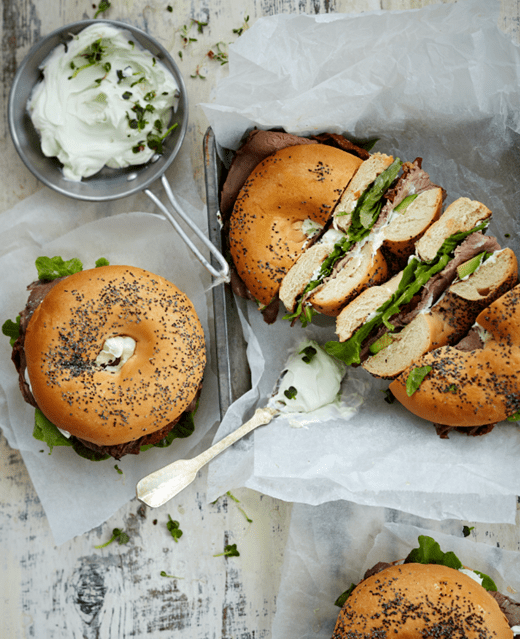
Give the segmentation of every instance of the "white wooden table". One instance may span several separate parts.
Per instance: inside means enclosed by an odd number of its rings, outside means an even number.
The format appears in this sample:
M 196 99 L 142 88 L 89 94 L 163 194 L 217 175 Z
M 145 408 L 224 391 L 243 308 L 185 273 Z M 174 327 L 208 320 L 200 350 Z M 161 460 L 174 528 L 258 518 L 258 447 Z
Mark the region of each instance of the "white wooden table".
M 175 637 L 179 639 L 234 638 L 257 639 L 270 637 L 270 625 L 274 611 L 291 505 L 241 488 L 234 493 L 240 504 L 225 496 L 213 504 L 206 504 L 203 473 L 187 491 L 156 511 L 145 509 L 134 499 L 100 527 L 56 548 L 42 508 L 20 456 L 0 435 L 0 636 L 4 638 L 119 639 L 126 637 Z M 213 87 L 228 72 L 219 55 L 238 37 L 236 31 L 264 16 L 279 13 L 357 12 L 373 9 L 409 9 L 434 4 L 436 0 L 279 0 L 193 3 L 186 0 L 113 0 L 104 17 L 128 22 L 154 35 L 174 56 L 186 80 L 191 108 L 189 128 L 184 146 L 189 150 L 199 194 L 204 199 L 202 140 L 207 124 L 198 103 L 209 101 Z M 8 131 L 6 109 L 9 88 L 18 64 L 34 42 L 62 24 L 94 16 L 94 4 L 80 0 L 58 3 L 53 0 L 4 0 L 2 18 L 2 125 L 0 141 L 0 171 L 2 175 L 1 212 L 44 187 L 25 168 L 12 145 Z M 475 539 L 520 552 L 520 537 L 515 526 L 478 526 L 474 534 Z M 519 42 L 520 0 L 501 0 L 500 27 Z M 107 540 L 115 527 L 126 529 L 131 539 L 125 546 L 115 543 L 102 550 L 93 547 Z M 180 521 L 184 535 L 176 544 L 165 527 L 169 516 Z M 238 543 L 240 558 L 212 557 L 228 543 Z M 143 210 L 149 210 L 150 204 L 136 198 Z M 201 556 L 210 568 L 201 569 Z

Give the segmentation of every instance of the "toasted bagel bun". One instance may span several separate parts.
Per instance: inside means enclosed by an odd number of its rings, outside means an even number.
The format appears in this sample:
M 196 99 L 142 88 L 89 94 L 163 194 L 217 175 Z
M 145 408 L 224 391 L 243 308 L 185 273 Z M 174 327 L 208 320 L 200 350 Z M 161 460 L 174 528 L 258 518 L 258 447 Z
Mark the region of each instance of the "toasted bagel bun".
M 381 173 L 391 165 L 394 159 L 393 157 L 380 153 L 374 153 L 370 158 L 364 161 L 359 168 L 356 174 L 344 192 L 334 212 L 334 224 L 337 229 L 345 232 L 350 225 L 351 219 L 350 215 L 354 210 L 358 199 L 368 187 Z
M 373 286 L 367 289 L 354 299 L 341 311 L 336 320 L 336 333 L 340 342 L 346 341 L 352 336 L 354 332 L 364 324 L 372 313 L 389 300 L 392 295 L 397 289 L 402 276 L 402 271 L 392 278 L 378 286 Z
M 440 300 L 429 311 L 419 313 L 400 333 L 392 334 L 393 340 L 391 344 L 363 362 L 363 368 L 375 376 L 392 379 L 419 359 L 423 354 L 445 345 L 457 343 L 470 329 L 481 310 L 496 300 L 518 282 L 518 266 L 516 257 L 511 249 L 502 249 L 481 265 L 479 269 L 466 278 L 451 285 Z
M 328 242 L 326 233 L 324 240 L 317 242 L 305 250 L 283 279 L 280 287 L 279 296 L 281 301 L 289 312 L 294 312 L 298 300 L 302 295 L 306 287 L 323 263 L 329 256 L 332 252 L 334 248 L 334 242 Z
M 162 429 L 179 416 L 194 399 L 201 383 L 206 361 L 203 329 L 191 302 L 176 286 L 161 277 L 135 267 L 125 266 L 106 266 L 79 272 L 60 281 L 49 291 L 30 319 L 25 336 L 25 351 L 28 375 L 35 400 L 45 416 L 56 426 L 86 441 L 105 446 L 129 442 Z M 98 359 L 108 339 L 117 337 L 133 338 L 136 348 L 121 366 L 103 366 Z
M 360 250 L 345 258 L 345 265 L 339 264 L 335 274 L 318 287 L 309 297 L 309 301 L 318 312 L 331 316 L 337 316 L 345 305 L 366 289 L 386 280 L 388 273 L 387 264 L 380 249 L 375 250 L 372 241 L 366 241 Z
M 520 366 L 520 285 L 517 285 L 481 312 L 475 320 L 484 336 L 483 347 L 463 352 L 454 346 L 444 346 L 424 355 L 418 359 L 390 384 L 390 389 L 399 402 L 417 416 L 439 424 L 460 427 L 471 427 L 497 423 L 520 411 L 520 393 L 518 387 L 518 373 Z M 409 397 L 406 390 L 406 381 L 413 368 L 431 365 L 431 370 L 423 380 L 416 391 Z
M 424 261 L 428 261 L 434 259 L 442 245 L 445 239 L 456 233 L 471 230 L 480 223 L 491 218 L 492 213 L 485 205 L 477 201 L 471 200 L 463 197 L 456 200 L 446 209 L 441 217 L 433 224 L 426 231 L 416 244 L 416 252 L 419 258 Z
M 380 637 L 398 637 L 402 639 L 423 639 L 427 637 L 441 637 L 447 639 L 513 639 L 513 633 L 506 618 L 493 597 L 479 584 L 469 576 L 457 570 L 440 565 L 409 563 L 390 567 L 362 581 L 353 591 L 345 603 L 338 617 L 332 639 L 366 639 Z
M 273 154 L 260 163 L 246 181 L 240 192 L 230 217 L 229 236 L 229 248 L 239 276 L 259 303 L 267 305 L 278 292 L 282 279 L 303 251 L 308 239 L 302 229 L 302 224 L 307 218 L 323 225 L 331 216 L 334 208 L 345 188 L 362 162 L 359 158 L 337 148 L 320 144 L 312 144 L 288 147 Z
M 443 199 L 443 190 L 439 187 L 421 192 L 402 213 L 395 212 L 387 226 L 382 230 L 384 239 L 384 247 L 398 258 L 406 258 L 414 252 L 415 244 L 432 224 L 439 219 L 442 211 Z

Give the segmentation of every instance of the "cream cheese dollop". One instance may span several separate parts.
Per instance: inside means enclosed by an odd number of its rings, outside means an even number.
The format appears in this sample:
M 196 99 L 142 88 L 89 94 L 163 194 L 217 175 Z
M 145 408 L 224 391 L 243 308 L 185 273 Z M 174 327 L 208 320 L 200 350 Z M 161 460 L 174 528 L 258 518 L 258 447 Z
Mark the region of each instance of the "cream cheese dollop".
M 295 353 L 288 361 L 277 392 L 273 395 L 272 402 L 282 412 L 289 412 L 308 413 L 334 402 L 340 394 L 342 380 L 346 370 L 346 366 L 326 353 L 324 349 L 316 342 L 312 340 L 305 340 L 300 344 Z
M 57 157 L 63 165 L 63 175 L 70 180 L 77 181 L 95 174 L 105 166 L 117 168 L 146 163 L 156 155 L 157 150 L 148 146 L 149 140 L 160 138 L 167 132 L 173 109 L 177 107 L 179 92 L 177 82 L 166 66 L 138 44 L 130 33 L 101 21 L 89 26 L 74 36 L 66 46 L 62 44 L 55 48 L 42 64 L 43 79 L 33 90 L 27 106 L 32 122 L 40 135 L 42 152 L 48 157 Z
M 128 336 L 115 336 L 117 337 L 106 338 L 103 348 L 96 358 L 95 363 L 97 366 L 102 367 L 107 371 L 112 372 L 118 372 L 130 358 L 135 351 L 136 343 L 134 339 Z

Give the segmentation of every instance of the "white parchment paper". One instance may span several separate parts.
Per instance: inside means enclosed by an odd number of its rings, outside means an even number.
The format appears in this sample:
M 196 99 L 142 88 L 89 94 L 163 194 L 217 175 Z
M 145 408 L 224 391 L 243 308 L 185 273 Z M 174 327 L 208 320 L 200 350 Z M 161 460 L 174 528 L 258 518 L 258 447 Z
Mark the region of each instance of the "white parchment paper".
M 41 255 L 59 255 L 66 259 L 77 256 L 86 268 L 93 268 L 98 257 L 105 257 L 113 264 L 126 264 L 140 267 L 162 276 L 173 282 L 191 298 L 204 328 L 209 356 L 194 433 L 188 438 L 175 440 L 169 448 L 151 449 L 138 455 L 128 455 L 116 463 L 122 474 L 118 473 L 113 459 L 92 463 L 79 457 L 68 447 L 56 447 L 49 456 L 47 445 L 33 438 L 34 410 L 22 399 L 14 366 L 11 361 L 9 341 L 4 335 L 0 342 L 0 425 L 10 445 L 20 450 L 50 524 L 57 545 L 102 523 L 134 496 L 137 480 L 178 458 L 190 457 L 207 446 L 211 441 L 202 442 L 219 417 L 218 397 L 211 331 L 212 321 L 211 278 L 167 221 L 152 212 L 124 212 L 126 207 L 143 200 L 120 201 L 115 204 L 93 204 L 70 200 L 46 188 L 0 215 L 0 269 L 3 275 L 0 296 L 3 321 L 15 318 L 27 300 L 26 286 L 36 279 L 35 259 Z M 192 196 L 197 192 L 189 177 L 192 173 L 188 160 L 180 157 L 170 182 L 186 211 L 205 229 L 207 215 L 202 203 Z M 182 167 L 182 179 L 175 178 Z
M 222 147 L 235 148 L 249 129 L 281 127 L 292 133 L 307 134 L 333 130 L 359 139 L 378 138 L 375 150 L 389 152 L 405 160 L 424 157 L 423 167 L 448 193 L 446 205 L 462 195 L 482 201 L 495 212 L 490 233 L 518 253 L 520 247 L 517 217 L 520 177 L 518 150 L 520 101 L 520 50 L 497 27 L 499 3 L 494 0 L 466 0 L 453 4 L 432 5 L 420 10 L 349 15 L 303 16 L 282 15 L 261 19 L 230 48 L 230 76 L 218 85 L 213 103 L 202 105 Z M 279 417 L 213 462 L 209 470 L 209 500 L 231 488 L 244 485 L 288 501 L 318 504 L 341 499 L 368 505 L 394 508 L 430 519 L 460 518 L 485 522 L 514 522 L 520 479 L 515 470 L 520 449 L 520 430 L 512 423 L 502 424 L 486 437 L 471 438 L 454 432 L 447 441 L 437 437 L 431 424 L 413 417 L 396 404 L 387 405 L 380 391 L 388 386 L 354 370 L 346 383 L 363 401 L 357 413 L 348 420 L 331 420 L 296 429 Z M 265 403 L 288 353 L 304 335 L 324 341 L 335 338 L 331 318 L 319 318 L 306 331 L 280 320 L 267 327 L 251 304 L 240 304 L 243 328 L 248 344 L 254 389 L 231 407 L 216 436 L 218 440 L 249 417 L 254 407 Z
M 475 541 L 470 537 L 464 539 L 461 522 L 428 522 L 418 519 L 412 520 L 401 513 L 382 508 L 368 508 L 345 502 L 333 502 L 314 507 L 298 504 L 293 508 L 275 616 L 272 629 L 272 639 L 330 639 L 339 611 L 333 601 L 353 583 L 358 583 L 366 571 L 380 561 L 393 561 L 406 557 L 410 550 L 418 546 L 418 535 L 433 536 L 444 552 L 453 551 L 465 565 L 481 571 L 492 577 L 501 593 L 517 600 L 520 589 L 520 554 Z

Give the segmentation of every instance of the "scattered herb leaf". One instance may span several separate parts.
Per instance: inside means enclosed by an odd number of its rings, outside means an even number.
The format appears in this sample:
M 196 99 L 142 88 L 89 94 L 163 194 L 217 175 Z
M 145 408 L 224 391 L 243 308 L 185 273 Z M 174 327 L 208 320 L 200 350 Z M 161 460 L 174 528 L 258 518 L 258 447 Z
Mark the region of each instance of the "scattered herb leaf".
M 227 491 L 227 496 L 231 498 L 237 505 L 237 507 L 244 516 L 249 524 L 253 522 L 253 520 L 249 518 L 244 509 L 238 505 L 241 501 L 233 495 L 230 491 Z
M 178 539 L 183 535 L 183 531 L 179 527 L 179 522 L 172 519 L 170 515 L 168 515 L 169 520 L 166 525 L 166 526 L 175 542 L 178 543 Z
M 115 463 L 114 468 L 117 472 L 117 473 L 121 475 L 124 474 L 122 470 L 121 470 L 117 464 L 116 465 Z
M 474 531 L 474 527 L 469 527 L 466 525 L 464 525 L 463 528 L 463 535 L 464 537 L 468 537 L 470 534 L 473 529 Z
M 94 18 L 98 18 L 96 17 L 101 13 L 105 12 L 107 10 L 111 7 L 111 2 L 108 0 L 101 0 L 99 3 L 98 8 L 95 14 L 94 13 Z
M 228 557 L 239 556 L 241 555 L 237 549 L 237 545 L 235 544 L 229 544 L 224 546 L 224 552 L 215 554 L 214 557 L 224 556 Z
M 116 540 L 117 540 L 120 545 L 128 543 L 130 539 L 129 535 L 125 532 L 118 528 L 114 528 L 112 532 L 112 537 L 108 541 L 103 544 L 93 546 L 97 549 L 103 548 L 107 546 Z
M 183 579 L 183 577 L 167 574 L 164 570 L 160 572 L 160 576 L 169 578 L 178 579 Z

